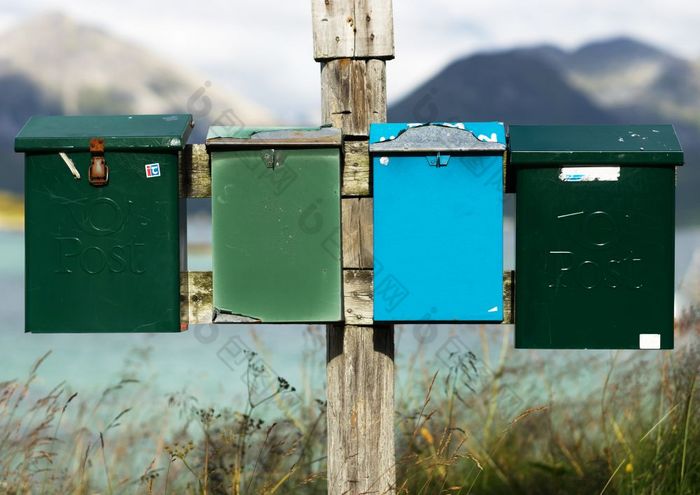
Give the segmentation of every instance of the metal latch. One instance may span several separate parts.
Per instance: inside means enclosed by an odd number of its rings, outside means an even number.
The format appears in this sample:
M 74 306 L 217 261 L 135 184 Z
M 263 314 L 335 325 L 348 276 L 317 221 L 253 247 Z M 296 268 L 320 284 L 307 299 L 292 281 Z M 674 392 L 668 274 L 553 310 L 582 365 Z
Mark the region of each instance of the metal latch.
M 450 159 L 450 155 L 443 155 L 438 151 L 435 156 L 427 156 L 426 158 L 430 166 L 441 167 L 447 166 Z
M 282 166 L 286 158 L 285 153 L 279 150 L 271 149 L 266 149 L 261 151 L 261 157 L 265 164 L 267 168 L 272 168 L 273 170 Z
M 90 184 L 94 186 L 99 187 L 107 185 L 109 178 L 109 168 L 106 163 L 104 155 L 104 138 L 91 138 L 89 146 L 89 150 L 91 154 L 91 161 L 88 173 L 88 179 Z

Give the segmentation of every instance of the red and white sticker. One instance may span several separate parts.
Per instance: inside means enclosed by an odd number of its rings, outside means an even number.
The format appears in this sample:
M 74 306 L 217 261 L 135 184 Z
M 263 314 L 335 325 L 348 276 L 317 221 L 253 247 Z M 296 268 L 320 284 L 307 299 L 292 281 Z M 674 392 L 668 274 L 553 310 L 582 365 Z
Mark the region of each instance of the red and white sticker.
M 146 177 L 149 178 L 160 177 L 161 174 L 160 167 L 159 163 L 154 163 L 152 164 L 147 164 L 145 165 Z

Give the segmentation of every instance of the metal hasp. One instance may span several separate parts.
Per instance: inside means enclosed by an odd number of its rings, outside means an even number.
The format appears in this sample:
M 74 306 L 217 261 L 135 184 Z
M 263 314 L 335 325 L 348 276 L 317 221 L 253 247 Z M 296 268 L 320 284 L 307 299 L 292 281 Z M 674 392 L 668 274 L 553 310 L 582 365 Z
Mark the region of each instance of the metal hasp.
M 15 138 L 15 150 L 26 154 L 25 194 L 26 304 L 25 331 L 39 333 L 180 332 L 180 280 L 184 251 L 181 247 L 181 203 L 178 193 L 178 153 L 183 149 L 191 128 L 191 115 L 32 117 Z M 82 174 L 89 180 L 77 180 Z
M 212 157 L 213 286 L 214 322 L 249 323 L 336 322 L 342 320 L 340 216 L 340 130 L 332 128 L 250 128 L 210 127 L 206 145 Z
M 369 151 L 372 157 L 374 198 L 374 320 L 386 322 L 501 322 L 503 317 L 503 163 L 506 146 L 504 125 L 498 122 L 485 123 L 371 124 Z
M 515 343 L 517 348 L 610 349 L 673 349 L 674 267 L 674 229 L 675 167 L 683 164 L 683 153 L 673 128 L 667 125 L 652 126 L 511 126 L 509 132 L 509 166 L 516 175 L 516 252 Z
M 94 138 L 90 140 L 89 146 L 89 150 L 91 154 L 91 161 L 88 173 L 88 179 L 91 185 L 98 187 L 106 185 L 109 179 L 109 168 L 106 164 L 104 153 L 104 138 Z

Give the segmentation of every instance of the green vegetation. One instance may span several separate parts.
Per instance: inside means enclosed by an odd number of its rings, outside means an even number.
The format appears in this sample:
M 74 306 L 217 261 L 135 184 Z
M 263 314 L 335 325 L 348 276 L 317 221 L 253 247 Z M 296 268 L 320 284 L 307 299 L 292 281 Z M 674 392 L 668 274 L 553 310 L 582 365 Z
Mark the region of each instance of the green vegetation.
M 432 362 L 425 351 L 399 364 L 407 381 L 397 386 L 397 473 L 399 494 L 670 494 L 687 495 L 700 493 L 700 409 L 698 383 L 700 321 L 691 321 L 673 352 L 577 353 L 512 351 L 507 330 L 499 341 L 482 330 L 481 357 L 461 346 L 444 346 Z M 219 410 L 201 406 L 185 392 L 167 396 L 139 378 L 139 369 L 128 371 L 98 397 L 82 397 L 63 384 L 38 397 L 35 392 L 45 355 L 35 363 L 26 379 L 0 382 L 0 493 L 121 494 L 325 494 L 325 404 L 314 396 L 322 396 L 322 390 L 297 390 L 282 377 L 272 376 L 257 354 L 247 351 L 247 399 Z M 581 386 L 586 373 L 605 378 L 599 383 Z M 147 352 L 137 355 L 134 363 L 148 358 Z

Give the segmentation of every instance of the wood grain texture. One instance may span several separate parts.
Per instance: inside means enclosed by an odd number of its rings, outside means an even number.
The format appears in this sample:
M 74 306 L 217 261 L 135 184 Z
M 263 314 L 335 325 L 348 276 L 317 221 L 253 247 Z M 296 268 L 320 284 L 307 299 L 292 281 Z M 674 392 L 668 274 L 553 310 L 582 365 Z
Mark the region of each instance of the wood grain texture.
M 353 325 L 373 325 L 373 270 L 365 270 L 343 269 L 344 306 L 345 323 Z
M 386 76 L 386 62 L 383 60 L 371 59 L 366 61 L 366 77 L 368 104 L 369 123 L 381 123 L 386 122 L 387 118 Z
M 212 272 L 182 272 L 181 277 L 181 320 L 183 324 L 208 324 L 212 322 L 213 311 L 212 296 Z M 373 325 L 373 271 L 369 269 L 345 269 L 343 273 L 345 317 L 347 323 L 355 325 Z M 503 324 L 514 324 L 514 303 L 515 271 L 504 271 L 503 277 L 504 317 Z
M 354 58 L 363 58 L 394 59 L 393 11 L 391 0 L 355 0 L 355 33 Z
M 327 326 L 327 346 L 328 494 L 395 494 L 394 401 L 394 326 L 357 326 L 373 324 L 372 270 L 345 269 L 343 275 L 344 289 L 345 325 Z M 385 59 L 393 58 L 393 26 L 391 0 L 312 0 L 315 59 L 322 60 L 321 70 L 322 122 L 340 128 L 344 137 L 369 137 L 369 123 L 386 121 L 386 90 Z M 358 214 L 362 219 L 371 209 L 371 202 L 345 205 L 345 219 L 342 223 L 344 243 L 344 259 L 351 264 L 366 265 L 370 257 L 364 244 L 373 242 L 365 220 L 354 220 Z M 344 195 L 370 195 L 370 159 L 364 144 L 352 144 L 344 148 L 346 161 L 341 189 Z
M 328 493 L 332 495 L 361 494 L 395 494 L 394 420 L 394 330 L 392 326 L 363 327 L 350 325 L 335 325 L 327 327 L 327 377 L 329 385 L 327 389 L 328 443 Z
M 386 120 L 386 93 L 385 62 L 381 60 L 359 60 L 344 58 L 322 63 L 321 74 L 321 82 L 324 89 L 322 93 L 322 119 L 324 123 L 340 128 L 344 136 L 367 137 L 369 132 L 369 123 L 374 122 L 382 122 Z
M 340 0 L 312 0 L 313 43 L 314 49 L 314 58 L 319 61 L 334 58 L 353 57 L 355 52 L 354 47 L 355 42 L 354 13 L 354 1 Z
M 361 198 L 342 198 L 342 226 L 343 264 L 343 268 L 368 269 L 373 269 L 373 199 L 366 197 Z
M 342 187 L 341 194 L 346 197 L 351 196 L 369 196 L 371 191 L 370 182 L 370 176 L 371 164 L 369 154 L 367 140 L 346 140 L 343 146 L 343 166 Z
M 188 272 L 181 275 L 181 293 L 180 297 L 181 307 L 181 316 L 187 315 L 187 320 L 188 324 L 208 324 L 212 322 L 213 310 L 212 283 L 212 272 Z
M 393 14 L 391 0 L 312 0 L 314 58 L 319 61 L 340 58 L 367 58 L 392 59 L 394 55 Z
M 515 322 L 514 308 L 515 280 L 515 271 L 505 271 L 503 274 L 503 297 L 504 303 L 503 324 L 514 324 Z
M 205 144 L 192 144 L 185 147 L 181 154 L 180 167 L 180 196 L 186 198 L 206 198 L 211 197 L 211 172 L 209 156 Z

